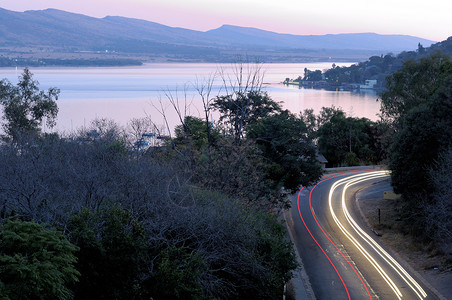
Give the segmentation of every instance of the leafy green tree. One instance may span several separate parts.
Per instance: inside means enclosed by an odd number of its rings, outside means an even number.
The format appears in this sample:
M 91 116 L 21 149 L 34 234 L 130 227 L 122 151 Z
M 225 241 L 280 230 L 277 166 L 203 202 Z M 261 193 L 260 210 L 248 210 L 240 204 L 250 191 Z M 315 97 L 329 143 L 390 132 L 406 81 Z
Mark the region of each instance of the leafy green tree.
M 357 156 L 354 152 L 349 152 L 345 154 L 344 161 L 347 166 L 357 166 L 361 163 L 360 162 Z
M 389 154 L 391 145 L 394 135 L 394 127 L 386 122 L 380 120 L 372 124 L 374 125 L 370 127 L 370 134 L 372 142 L 372 146 L 373 152 L 370 160 L 374 163 L 380 163 L 387 164 L 389 158 Z
M 398 129 L 402 125 L 404 116 L 413 108 L 423 103 L 429 102 L 432 98 L 437 89 L 441 86 L 444 80 L 452 71 L 452 62 L 447 56 L 440 53 L 437 53 L 429 57 L 425 57 L 418 60 L 409 60 L 405 61 L 403 67 L 398 71 L 387 77 L 386 91 L 381 96 L 381 109 L 382 117 L 395 124 Z
M 329 107 L 322 107 L 318 115 L 315 115 L 313 109 L 306 109 L 301 113 L 300 117 L 306 125 L 308 133 L 308 138 L 312 140 L 317 139 L 317 132 L 321 126 L 322 126 L 327 122 L 335 115 L 340 114 L 344 114 L 341 108 L 337 108 L 334 106 Z
M 338 108 L 333 105 L 334 106 L 328 107 L 322 107 L 322 108 L 318 116 L 317 117 L 317 129 L 324 125 L 325 123 L 330 121 L 333 116 L 345 115 L 345 112 L 340 108 Z
M 72 299 L 73 295 L 69 287 L 75 282 L 80 274 L 75 268 L 76 259 L 75 254 L 77 247 L 73 245 L 59 232 L 55 230 L 45 229 L 42 225 L 31 222 L 26 222 L 15 219 L 8 219 L 1 225 L 0 236 L 0 290 L 2 299 Z
M 101 209 L 96 213 L 84 208 L 80 213 L 73 216 L 69 221 L 69 234 L 71 241 L 79 247 L 77 268 L 81 274 L 80 281 L 74 286 L 75 299 L 123 299 L 129 297 L 137 297 L 142 290 L 140 279 L 141 275 L 145 276 L 146 260 L 147 245 L 143 228 L 133 220 L 129 212 L 116 206 L 106 209 Z
M 194 183 L 206 189 L 212 190 L 216 190 L 235 199 L 240 200 L 248 205 L 269 209 L 278 204 L 275 198 L 275 191 L 271 190 L 265 178 L 264 169 L 265 164 L 261 152 L 252 140 L 245 140 L 238 144 L 231 138 L 221 138 L 216 146 L 210 150 L 210 159 L 202 155 L 196 159 L 196 163 L 192 165 L 188 173 Z
M 307 133 L 307 138 L 310 140 L 315 140 L 317 131 L 318 129 L 317 117 L 314 113 L 314 109 L 305 109 L 304 111 L 300 113 L 300 117 L 303 121 L 306 127 Z
M 157 263 L 157 270 L 154 276 L 152 288 L 152 295 L 157 299 L 205 299 L 209 298 L 204 293 L 201 280 L 203 273 L 208 273 L 208 267 L 206 262 L 201 254 L 189 250 L 182 247 L 175 247 L 173 246 L 163 250 L 160 254 Z
M 245 135 L 247 126 L 261 118 L 262 118 L 282 110 L 280 104 L 272 100 L 268 93 L 258 90 L 254 90 L 247 92 L 239 92 L 223 96 L 217 96 L 212 106 L 218 111 L 220 112 L 220 120 L 224 125 L 228 134 L 234 137 L 235 141 L 240 141 Z
M 424 103 L 413 108 L 409 112 L 404 115 L 402 130 L 397 133 L 392 146 L 389 166 L 392 171 L 392 183 L 396 192 L 404 194 L 406 199 L 415 202 L 419 200 L 419 195 L 433 193 L 433 188 L 432 184 L 428 179 L 428 169 L 433 166 L 440 153 L 444 151 L 452 144 L 452 121 L 450 117 L 452 114 L 452 68 L 451 74 L 433 96 L 429 103 Z
M 204 147 L 208 146 L 209 142 L 207 128 L 205 120 L 196 117 L 190 116 L 186 116 L 184 119 L 184 125 L 186 126 L 180 125 L 176 126 L 174 131 L 175 131 L 176 138 L 175 143 L 176 143 L 176 147 L 185 144 L 190 141 L 194 144 L 196 150 L 200 150 Z M 209 133 L 212 145 L 215 145 L 218 141 L 220 137 L 220 133 L 219 130 L 210 126 Z
M 435 122 L 432 112 L 427 106 L 423 105 L 412 109 L 405 117 L 404 127 L 395 137 L 390 153 L 391 153 L 389 168 L 392 170 L 392 182 L 395 192 L 404 194 L 408 197 L 417 195 L 426 188 L 426 167 L 432 163 L 431 159 L 436 156 L 435 154 L 438 150 L 439 146 Z
M 322 172 L 320 165 L 316 159 L 316 149 L 312 141 L 308 139 L 308 131 L 305 124 L 302 119 L 297 117 L 289 111 L 285 110 L 280 113 L 263 118 L 252 124 L 249 128 L 247 137 L 255 141 L 262 151 L 263 155 L 267 162 L 267 179 L 271 180 L 274 189 L 277 190 L 283 188 L 287 191 L 292 193 L 296 192 L 301 185 L 307 186 L 316 181 L 320 177 Z
M 425 52 L 425 48 L 419 43 L 418 42 L 418 47 L 417 52 L 420 54 L 424 54 Z
M 285 226 L 277 221 L 275 215 L 265 214 L 258 214 L 259 221 L 254 223 L 253 227 L 256 231 L 259 239 L 256 245 L 258 260 L 267 270 L 264 276 L 260 276 L 260 289 L 252 293 L 249 298 L 252 299 L 275 299 L 282 298 L 282 286 L 292 278 L 289 270 L 294 270 L 297 266 L 294 250 L 292 244 L 287 241 L 287 232 Z
M 329 112 L 325 110 L 325 116 L 319 115 L 319 123 L 324 123 L 319 128 L 317 133 L 319 150 L 325 157 L 330 165 L 334 166 L 345 165 L 355 165 L 361 163 L 373 163 L 377 162 L 380 156 L 377 147 L 376 125 L 371 121 L 365 118 L 357 118 L 347 117 L 343 111 L 339 110 L 333 110 Z
M 438 228 L 439 223 L 430 221 L 432 214 L 437 215 L 439 221 L 444 217 L 443 212 L 450 210 L 450 205 L 442 196 L 443 190 L 438 188 L 438 184 L 435 180 L 442 181 L 441 176 L 431 176 L 436 172 L 443 175 L 444 167 L 437 163 L 449 150 L 452 146 L 452 83 L 452 61 L 444 55 L 437 54 L 430 57 L 426 57 L 418 61 L 410 61 L 399 71 L 386 95 L 387 97 L 382 104 L 382 110 L 394 122 L 395 134 L 390 150 L 389 167 L 392 171 L 391 177 L 394 190 L 402 195 L 403 204 L 405 205 L 402 216 L 407 230 L 413 233 L 416 237 L 434 241 L 443 248 L 445 244 L 438 240 L 438 235 L 432 234 L 432 229 Z M 449 231 L 441 227 L 441 235 Z M 441 226 L 450 226 L 445 221 Z M 444 211 L 438 213 L 438 208 Z
M 37 81 L 33 80 L 32 75 L 28 68 L 25 68 L 23 74 L 19 78 L 18 86 L 13 86 L 8 80 L 4 79 L 0 81 L 0 102 L 3 107 L 3 118 L 5 121 L 3 128 L 7 136 L 13 139 L 17 139 L 18 135 L 23 134 L 35 134 L 40 132 L 40 127 L 45 117 L 47 126 L 51 128 L 55 125 L 55 120 L 57 116 L 58 110 L 56 101 L 59 95 L 59 89 L 55 88 L 50 88 L 47 92 L 39 90 Z
M 392 182 L 396 191 L 404 194 L 409 198 L 423 191 L 431 191 L 430 185 L 426 181 L 428 168 L 438 156 L 444 147 L 447 147 L 450 140 L 451 91 L 452 73 L 452 61 L 446 56 L 438 53 L 429 57 L 425 57 L 418 61 L 407 61 L 401 69 L 388 79 L 388 90 L 382 95 L 382 114 L 392 120 L 397 131 L 391 150 L 390 165 L 392 171 Z
M 351 140 L 351 146 L 352 152 L 356 153 L 357 157 L 360 161 L 360 163 L 369 164 L 374 164 L 380 162 L 380 156 L 378 152 L 378 143 L 379 143 L 377 134 L 380 129 L 376 123 L 371 121 L 366 118 L 353 118 L 349 117 L 348 120 L 351 124 L 349 131 L 351 139 L 349 135 L 349 140 Z
M 304 72 L 304 76 L 303 80 L 306 81 L 320 81 L 323 79 L 322 75 L 322 71 L 320 70 L 316 70 L 314 71 L 308 70 L 305 68 Z
M 452 218 L 450 217 L 452 214 L 452 179 L 450 175 L 452 172 L 452 147 L 441 153 L 435 163 L 429 170 L 429 181 L 433 183 L 434 193 L 431 203 L 425 203 L 421 207 L 425 214 L 423 219 L 424 221 L 426 233 L 437 243 L 439 249 L 440 249 L 447 255 L 452 255 L 452 249 L 450 246 L 452 243 Z
M 346 74 L 343 72 L 341 67 L 337 67 L 336 68 L 334 64 L 332 68 L 324 72 L 324 76 L 326 81 L 333 85 L 341 85 L 342 83 L 349 82 L 350 78 L 349 74 L 348 73 Z

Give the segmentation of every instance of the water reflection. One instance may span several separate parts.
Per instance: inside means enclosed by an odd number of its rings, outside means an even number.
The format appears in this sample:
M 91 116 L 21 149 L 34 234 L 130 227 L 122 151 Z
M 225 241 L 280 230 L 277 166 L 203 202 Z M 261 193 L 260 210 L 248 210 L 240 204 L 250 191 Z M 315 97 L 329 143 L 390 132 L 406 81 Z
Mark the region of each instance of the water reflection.
M 50 87 L 57 87 L 61 89 L 60 99 L 58 100 L 59 112 L 57 127 L 59 131 L 69 131 L 88 124 L 91 120 L 97 117 L 112 118 L 124 126 L 130 119 L 150 116 L 157 124 L 163 124 L 163 119 L 159 111 L 164 110 L 169 120 L 171 129 L 178 124 L 178 119 L 166 98 L 164 93 L 169 93 L 180 100 L 181 109 L 187 103 L 187 114 L 202 116 L 202 102 L 194 87 L 193 83 L 198 82 L 203 83 L 220 68 L 231 72 L 230 65 L 204 64 L 149 64 L 144 66 L 132 67 L 104 68 L 31 68 L 32 72 L 40 84 L 40 89 L 46 89 Z M 274 100 L 283 102 L 283 107 L 297 113 L 305 109 L 312 108 L 316 113 L 324 106 L 328 107 L 332 105 L 339 107 L 355 117 L 366 117 L 372 120 L 376 120 L 380 105 L 376 100 L 378 95 L 373 91 L 331 91 L 293 86 L 286 86 L 281 83 L 285 78 L 296 78 L 303 73 L 304 68 L 324 70 L 331 67 L 331 63 L 318 63 L 316 64 L 267 64 L 262 67 L 265 71 L 264 88 Z M 18 75 L 15 69 L 0 69 L 0 78 L 6 78 L 16 84 Z M 221 80 L 218 76 L 213 87 L 212 96 L 225 93 Z M 336 63 L 336 65 L 351 65 L 348 63 Z M 213 118 L 217 117 L 214 113 Z

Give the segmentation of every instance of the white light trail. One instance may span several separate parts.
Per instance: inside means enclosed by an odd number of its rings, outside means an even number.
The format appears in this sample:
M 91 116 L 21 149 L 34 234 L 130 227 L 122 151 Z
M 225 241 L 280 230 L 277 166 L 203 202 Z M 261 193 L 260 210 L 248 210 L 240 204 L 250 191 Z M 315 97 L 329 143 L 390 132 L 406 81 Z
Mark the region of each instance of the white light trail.
M 362 174 L 353 175 L 335 182 L 331 188 L 329 194 L 329 205 L 331 214 L 335 222 L 344 234 L 357 248 L 376 270 L 393 291 L 399 300 L 402 298 L 402 294 L 394 282 L 378 263 L 370 254 L 344 226 L 339 220 L 333 210 L 332 203 L 333 193 L 338 186 L 345 183 L 342 193 L 341 204 L 342 204 L 342 208 L 348 222 L 359 236 L 389 265 L 393 268 L 396 272 L 408 285 L 416 294 L 420 299 L 424 299 L 427 295 L 421 287 L 404 269 L 397 261 L 393 258 L 361 228 L 357 224 L 351 216 L 345 204 L 345 195 L 347 188 L 355 184 L 368 180 L 386 177 L 388 174 L 387 170 Z

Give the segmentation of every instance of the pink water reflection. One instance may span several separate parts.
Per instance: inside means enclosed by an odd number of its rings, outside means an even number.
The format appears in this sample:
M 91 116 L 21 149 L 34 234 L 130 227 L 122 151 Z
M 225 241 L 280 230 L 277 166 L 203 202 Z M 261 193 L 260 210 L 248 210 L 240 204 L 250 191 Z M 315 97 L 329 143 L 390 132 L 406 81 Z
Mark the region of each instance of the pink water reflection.
M 201 82 L 216 72 L 220 66 L 226 69 L 231 65 L 221 66 L 214 64 L 150 64 L 139 67 L 102 68 L 35 68 L 31 70 L 35 77 L 40 83 L 40 89 L 46 89 L 55 86 L 61 89 L 61 95 L 58 101 L 59 110 L 57 130 L 68 132 L 89 124 L 96 117 L 113 119 L 123 126 L 131 119 L 150 116 L 155 123 L 164 124 L 163 118 L 158 111 L 164 109 L 171 129 L 179 123 L 177 116 L 166 98 L 165 93 L 170 93 L 180 100 L 181 110 L 184 106 L 184 98 L 190 104 L 187 111 L 189 115 L 202 116 L 202 103 L 193 86 L 194 81 Z M 380 105 L 376 101 L 377 95 L 371 92 L 361 93 L 355 93 L 347 91 L 331 91 L 307 89 L 299 89 L 293 86 L 289 87 L 280 84 L 286 77 L 295 78 L 302 74 L 305 67 L 311 69 L 328 69 L 332 63 L 318 63 L 316 64 L 267 64 L 262 67 L 265 71 L 264 88 L 274 100 L 284 102 L 282 106 L 296 113 L 308 108 L 313 108 L 316 113 L 324 106 L 328 107 L 332 105 L 340 107 L 349 114 L 355 117 L 366 117 L 372 120 L 376 120 Z M 8 78 L 11 82 L 15 83 L 20 72 L 13 69 L 0 69 L 0 78 Z M 218 77 L 214 85 L 212 96 L 226 93 L 221 88 L 221 81 Z M 213 120 L 218 117 L 213 113 Z M 346 64 L 336 63 L 336 65 L 350 65 Z M 184 94 L 184 84 L 186 89 Z

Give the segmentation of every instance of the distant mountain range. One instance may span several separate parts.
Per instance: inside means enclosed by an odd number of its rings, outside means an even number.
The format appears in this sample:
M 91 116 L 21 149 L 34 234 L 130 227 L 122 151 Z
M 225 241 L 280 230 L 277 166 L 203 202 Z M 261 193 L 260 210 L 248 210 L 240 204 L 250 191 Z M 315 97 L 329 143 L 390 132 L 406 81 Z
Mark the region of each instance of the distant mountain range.
M 252 28 L 224 25 L 216 29 L 204 32 L 167 26 L 149 21 L 120 17 L 108 16 L 104 18 L 98 18 L 52 9 L 36 11 L 15 12 L 0 8 L 0 52 L 9 57 L 16 55 L 31 58 L 46 57 L 55 58 L 59 55 L 63 58 L 70 58 L 69 53 L 78 53 L 80 57 L 95 53 L 99 53 L 127 57 L 139 57 L 143 59 L 154 59 L 159 58 L 177 60 L 226 61 L 239 54 L 246 54 L 273 61 L 305 61 L 321 60 L 332 56 L 338 61 L 341 57 L 345 60 L 354 60 L 364 57 L 408 50 L 416 49 L 419 43 L 428 48 L 434 41 L 406 35 L 381 35 L 373 33 L 336 34 L 320 35 L 295 35 L 278 33 Z

